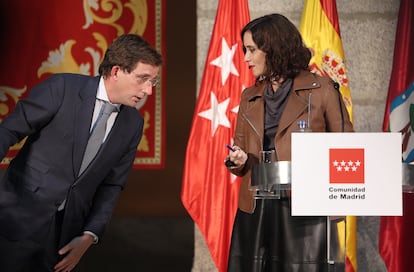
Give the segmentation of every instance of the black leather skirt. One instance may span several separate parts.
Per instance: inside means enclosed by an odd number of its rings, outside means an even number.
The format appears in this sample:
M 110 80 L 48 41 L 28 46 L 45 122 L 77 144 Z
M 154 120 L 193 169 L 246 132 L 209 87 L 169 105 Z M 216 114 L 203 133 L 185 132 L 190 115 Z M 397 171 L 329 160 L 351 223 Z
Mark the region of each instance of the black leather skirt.
M 290 198 L 285 197 L 280 199 L 268 199 L 256 200 L 256 207 L 253 214 L 246 213 L 239 210 L 237 211 L 233 229 L 232 237 L 229 255 L 228 272 L 315 272 L 334 271 L 327 265 L 327 226 L 326 217 L 305 217 L 291 216 L 291 211 Z

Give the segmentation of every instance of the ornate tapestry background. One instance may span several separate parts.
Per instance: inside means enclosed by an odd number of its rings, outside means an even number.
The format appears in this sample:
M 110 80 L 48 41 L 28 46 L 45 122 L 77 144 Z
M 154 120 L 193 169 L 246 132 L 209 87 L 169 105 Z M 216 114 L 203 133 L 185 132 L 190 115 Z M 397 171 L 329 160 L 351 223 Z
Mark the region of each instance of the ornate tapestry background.
M 54 73 L 68 72 L 94 75 L 98 75 L 98 68 L 107 47 L 117 36 L 126 33 L 133 33 L 140 34 L 154 46 L 164 56 L 164 63 L 160 77 L 162 82 L 156 88 L 152 96 L 138 104 L 137 108 L 145 118 L 144 136 L 137 150 L 134 168 L 159 168 L 164 167 L 165 148 L 164 99 L 166 61 L 164 31 L 165 33 L 165 0 L 148 1 L 144 0 L 47 0 L 37 1 L 16 0 L 12 1 L 0 1 L 0 34 L 2 38 L 0 45 L 0 58 L 2 62 L 2 71 L 0 75 L 0 122 L 4 119 L 13 109 L 19 99 L 26 97 L 33 86 Z M 18 151 L 24 141 L 11 148 L 7 156 L 1 161 L 0 168 L 5 168 Z

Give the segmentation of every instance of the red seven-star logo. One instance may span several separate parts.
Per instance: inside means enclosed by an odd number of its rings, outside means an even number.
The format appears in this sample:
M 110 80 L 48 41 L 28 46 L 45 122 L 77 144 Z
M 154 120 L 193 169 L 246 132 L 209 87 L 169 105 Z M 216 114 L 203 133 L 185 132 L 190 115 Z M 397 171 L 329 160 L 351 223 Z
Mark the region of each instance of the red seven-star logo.
M 355 184 L 359 184 L 364 183 L 364 149 L 360 148 L 356 148 L 352 149 L 329 149 L 329 159 L 330 165 L 329 169 L 330 175 L 330 183 Z

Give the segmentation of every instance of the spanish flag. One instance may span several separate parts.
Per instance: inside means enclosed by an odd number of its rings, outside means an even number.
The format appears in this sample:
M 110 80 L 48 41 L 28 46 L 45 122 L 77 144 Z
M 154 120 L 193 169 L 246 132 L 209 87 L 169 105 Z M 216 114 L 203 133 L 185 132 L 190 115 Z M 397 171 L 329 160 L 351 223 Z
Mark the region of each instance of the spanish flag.
M 304 43 L 308 46 L 312 53 L 312 57 L 309 65 L 312 72 L 331 77 L 336 82 L 340 84 L 340 91 L 352 121 L 352 103 L 345 64 L 345 60 L 340 33 L 339 22 L 335 0 L 305 0 L 301 23 L 299 29 L 302 35 Z M 341 234 L 346 235 L 346 272 L 357 272 L 357 221 L 355 216 L 347 216 L 346 221 L 346 226 L 342 226 Z

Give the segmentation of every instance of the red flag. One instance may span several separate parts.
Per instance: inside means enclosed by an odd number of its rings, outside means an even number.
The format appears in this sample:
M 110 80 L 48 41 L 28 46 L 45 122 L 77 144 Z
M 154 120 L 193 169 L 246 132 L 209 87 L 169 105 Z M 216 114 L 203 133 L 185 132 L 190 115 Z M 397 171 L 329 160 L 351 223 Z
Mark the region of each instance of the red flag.
M 240 32 L 243 26 L 249 22 L 248 0 L 220 0 L 218 7 L 215 22 L 206 61 L 198 99 L 195 109 L 192 126 L 187 146 L 186 157 L 181 196 L 183 204 L 203 235 L 213 260 L 219 271 L 226 271 L 232 229 L 238 201 L 239 182 L 227 170 L 224 165 L 224 160 L 228 153 L 226 146 L 233 137 L 239 102 L 242 89 L 254 83 L 248 67 L 244 62 Z
M 383 125 L 383 131 L 401 132 L 403 137 L 402 156 L 402 161 L 406 163 L 414 163 L 414 137 L 412 136 L 414 124 L 414 110 L 413 106 L 414 102 L 414 64 L 412 61 L 414 58 L 414 2 L 411 0 L 401 0 L 400 5 L 395 44 L 393 65 L 389 87 Z M 411 258 L 414 250 L 414 193 L 403 193 L 403 216 L 395 216 L 381 217 L 380 221 L 379 240 L 379 251 L 389 272 L 404 272 L 413 271 L 414 265 Z

